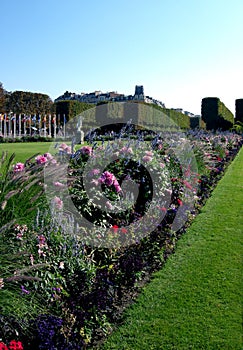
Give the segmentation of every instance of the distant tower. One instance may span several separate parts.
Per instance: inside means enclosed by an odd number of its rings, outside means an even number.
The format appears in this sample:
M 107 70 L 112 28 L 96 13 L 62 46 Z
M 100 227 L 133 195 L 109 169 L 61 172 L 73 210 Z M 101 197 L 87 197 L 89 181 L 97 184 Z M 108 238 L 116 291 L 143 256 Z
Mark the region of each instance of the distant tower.
M 143 85 L 136 85 L 135 88 L 135 95 L 139 95 L 137 96 L 141 95 L 144 95 L 144 89 Z

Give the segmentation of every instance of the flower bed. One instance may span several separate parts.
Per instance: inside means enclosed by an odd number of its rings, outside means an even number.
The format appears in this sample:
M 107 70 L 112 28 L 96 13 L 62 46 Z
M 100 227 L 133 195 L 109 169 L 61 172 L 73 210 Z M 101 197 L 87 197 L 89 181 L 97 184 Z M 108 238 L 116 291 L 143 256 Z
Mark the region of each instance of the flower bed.
M 186 135 L 196 160 L 196 167 L 183 160 L 181 153 L 172 146 L 179 140 L 183 145 L 185 135 L 175 133 L 161 139 L 152 138 L 151 144 L 140 139 L 123 139 L 111 147 L 110 143 L 96 146 L 95 140 L 90 146 L 82 147 L 72 155 L 70 147 L 64 144 L 58 145 L 56 157 L 48 153 L 35 157 L 24 164 L 17 162 L 10 171 L 7 166 L 1 181 L 0 201 L 2 213 L 1 220 L 0 261 L 0 340 L 8 345 L 14 339 L 22 343 L 24 349 L 81 349 L 96 343 L 111 331 L 113 323 L 118 320 L 124 307 L 133 301 L 142 286 L 149 279 L 152 272 L 160 268 L 174 250 L 177 238 L 183 233 L 206 200 L 227 166 L 242 145 L 242 140 L 239 135 L 227 132 L 214 134 L 203 131 L 191 131 Z M 96 228 L 92 231 L 89 226 L 79 227 L 75 213 L 70 213 L 70 198 L 78 212 Z M 23 202 L 32 203 L 25 213 L 34 212 L 34 216 L 19 219 Z M 104 159 L 109 159 L 107 166 L 102 168 Z M 63 168 L 68 175 L 61 177 Z M 42 195 L 45 186 L 47 197 Z M 97 157 L 97 148 L 102 156 Z M 146 216 L 147 221 L 141 221 Z

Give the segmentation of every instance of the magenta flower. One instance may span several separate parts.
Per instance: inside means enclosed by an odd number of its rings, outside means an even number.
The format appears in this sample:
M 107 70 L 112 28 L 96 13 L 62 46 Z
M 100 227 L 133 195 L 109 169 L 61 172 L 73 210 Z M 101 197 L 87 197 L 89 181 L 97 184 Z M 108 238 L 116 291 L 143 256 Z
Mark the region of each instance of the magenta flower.
M 122 190 L 119 184 L 120 183 L 115 183 L 117 184 L 114 184 L 115 189 L 117 193 L 121 192 Z
M 53 156 L 49 153 L 45 153 L 44 156 L 45 158 L 46 156 L 47 160 L 52 160 L 53 158 Z
M 20 163 L 16 163 L 13 167 L 14 174 L 15 173 L 23 171 L 25 166 L 23 165 L 25 164 L 18 162 Z
M 98 180 L 100 182 L 98 183 L 103 183 L 107 185 L 107 186 L 111 186 L 113 184 L 115 177 L 113 174 L 107 171 L 105 171 Z
M 99 183 L 104 184 L 108 186 L 114 185 L 115 189 L 117 193 L 121 192 L 122 190 L 116 178 L 113 174 L 108 171 L 105 171 L 98 180 Z
M 84 146 L 80 148 L 79 151 L 81 151 L 82 154 L 87 155 L 91 155 L 92 153 L 92 147 L 90 146 Z
M 43 155 L 40 155 L 35 158 L 35 159 L 38 165 L 39 164 L 45 164 L 46 163 L 48 159 Z

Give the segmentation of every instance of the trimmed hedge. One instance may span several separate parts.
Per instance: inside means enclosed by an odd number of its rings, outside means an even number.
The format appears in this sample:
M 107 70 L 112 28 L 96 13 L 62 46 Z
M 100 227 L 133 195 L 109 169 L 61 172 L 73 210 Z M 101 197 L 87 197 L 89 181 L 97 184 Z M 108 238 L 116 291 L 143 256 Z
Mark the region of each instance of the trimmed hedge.
M 104 103 L 98 105 L 99 108 L 94 108 L 98 106 L 92 104 L 88 104 L 73 100 L 68 100 L 64 101 L 60 101 L 56 102 L 56 115 L 65 115 L 67 121 L 68 121 L 82 112 L 86 111 L 85 116 L 86 120 L 85 127 L 102 126 L 108 124 L 117 123 L 117 120 L 121 119 L 121 123 L 127 123 L 132 118 L 137 125 L 145 126 L 153 130 L 160 129 L 165 126 L 164 122 L 161 118 L 161 112 L 168 116 L 179 128 L 186 129 L 190 129 L 190 118 L 186 115 L 177 111 L 165 108 L 162 108 L 156 105 L 143 103 L 127 103 L 124 105 L 120 103 L 114 103 L 110 102 Z M 152 107 L 149 114 L 147 106 Z M 90 109 L 90 113 L 86 113 L 88 109 Z M 168 127 L 168 120 L 166 123 L 166 127 Z
M 68 121 L 81 113 L 86 110 L 92 108 L 96 107 L 92 104 L 85 103 L 74 100 L 62 100 L 64 101 L 59 101 L 55 103 L 56 109 L 56 114 L 59 115 L 65 115 L 67 121 Z
M 233 126 L 234 122 L 234 117 L 232 112 L 221 102 L 219 98 L 215 97 L 207 97 L 202 99 L 202 103 L 201 108 L 202 119 L 206 124 L 207 131 L 208 130 L 214 130 L 218 129 L 227 130 L 231 128 Z
M 235 113 L 235 122 L 237 122 L 238 121 L 243 123 L 243 99 L 236 99 L 235 102 L 235 108 L 236 106 Z

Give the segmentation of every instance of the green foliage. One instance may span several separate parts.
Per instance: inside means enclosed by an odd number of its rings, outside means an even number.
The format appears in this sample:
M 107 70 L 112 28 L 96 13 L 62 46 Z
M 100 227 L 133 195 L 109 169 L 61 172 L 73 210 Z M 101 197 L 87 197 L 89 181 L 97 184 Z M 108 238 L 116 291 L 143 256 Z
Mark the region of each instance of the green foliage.
M 200 128 L 201 120 L 202 119 L 198 116 L 193 116 L 195 117 L 190 117 L 190 128 L 194 129 L 196 128 Z
M 213 130 L 219 129 L 226 130 L 230 129 L 233 125 L 234 121 L 234 117 L 232 112 L 221 102 L 219 98 L 215 97 L 208 97 L 202 99 L 202 108 L 201 112 L 202 114 L 202 118 L 206 125 L 207 130 Z
M 175 126 L 182 129 L 189 129 L 190 127 L 190 120 L 188 116 L 180 112 L 171 109 L 165 108 L 163 108 L 157 105 L 152 105 L 155 111 L 149 115 L 147 114 L 144 116 L 142 116 L 143 122 L 149 126 L 153 127 L 157 125 L 160 128 L 164 126 L 164 120 L 165 119 L 161 118 L 161 113 L 156 113 L 156 109 L 157 110 L 163 113 L 167 116 L 172 120 L 172 122 L 171 126 Z M 165 126 L 169 126 L 167 120 Z M 151 106 L 151 104 L 147 104 L 145 105 Z
M 7 111 L 9 112 L 11 111 L 18 114 L 22 113 L 31 115 L 36 114 L 48 114 L 53 112 L 53 103 L 49 96 L 45 94 L 40 93 L 36 93 L 21 91 L 13 91 L 15 92 L 9 94 L 7 101 Z
M 236 99 L 235 103 L 236 111 L 235 116 L 235 120 L 236 122 L 240 122 L 243 123 L 243 99 Z
M 56 114 L 59 115 L 64 115 L 64 113 L 67 121 L 68 121 L 76 116 L 80 114 L 84 111 L 91 108 L 94 108 L 94 105 L 92 104 L 85 103 L 74 100 L 65 100 L 61 101 L 55 102 Z
M 122 322 L 106 342 L 98 348 L 104 350 L 127 349 L 142 350 L 149 349 L 160 350 L 173 349 L 179 350 L 192 349 L 215 349 L 242 350 L 242 271 L 241 267 L 242 255 L 242 227 L 243 223 L 241 214 L 242 200 L 241 182 L 243 161 L 243 150 L 231 166 L 198 217 L 177 244 L 176 254 L 170 257 L 163 269 L 154 275 L 152 281 L 145 287 L 135 303 L 125 312 Z M 232 209 L 232 198 L 234 198 L 234 208 Z
M 8 156 L 6 152 L 3 152 L 0 161 L 0 227 L 2 227 L 9 224 L 17 219 L 27 222 L 32 220 L 34 214 L 36 209 L 36 205 L 43 192 L 43 181 L 42 183 L 43 176 L 41 167 L 31 162 L 30 158 L 27 162 L 26 160 L 24 173 L 14 173 L 12 169 L 15 155 Z
M 174 111 L 176 110 L 168 109 L 163 109 L 164 113 L 170 117 L 180 128 L 185 129 L 189 129 L 190 127 L 190 121 L 189 116 L 186 115 L 180 112 Z
M 5 111 L 5 102 L 6 98 L 5 97 L 6 93 L 3 87 L 3 85 L 0 81 L 0 113 L 4 113 Z
M 240 134 L 243 134 L 243 122 L 237 121 L 234 125 L 232 129 L 232 131 L 234 131 Z
M 179 235 L 170 229 L 174 216 L 174 210 L 186 206 L 186 199 L 190 193 L 195 197 L 199 178 L 198 173 L 194 173 L 192 162 L 183 173 L 180 164 L 170 148 L 169 139 L 177 137 L 181 139 L 181 134 L 170 134 L 168 141 L 159 142 L 153 152 L 153 159 L 148 160 L 161 179 L 157 184 L 153 184 L 153 189 L 161 198 L 167 188 L 172 187 L 171 208 L 167 211 L 166 226 L 152 232 L 142 239 L 131 245 L 117 248 L 101 248 L 98 244 L 90 246 L 85 243 L 90 231 L 82 231 L 65 207 L 58 209 L 52 201 L 48 207 L 44 200 L 31 202 L 36 190 L 41 189 L 43 164 L 39 167 L 31 160 L 26 162 L 25 171 L 14 172 L 12 166 L 14 157 L 4 158 L 0 180 L 0 224 L 2 228 L 0 238 L 0 315 L 0 338 L 12 337 L 15 328 L 20 334 L 26 336 L 31 347 L 36 341 L 32 321 L 36 322 L 35 316 L 45 313 L 48 318 L 50 315 L 61 318 L 62 326 L 55 335 L 64 347 L 62 336 L 67 340 L 70 350 L 78 347 L 69 345 L 75 341 L 85 348 L 97 338 L 109 333 L 117 311 L 124 307 L 124 302 L 130 301 L 145 276 L 149 277 L 151 272 L 159 268 L 173 251 Z M 218 158 L 226 158 L 229 141 L 233 150 L 237 148 L 240 139 L 239 135 L 230 133 L 211 135 L 207 133 L 189 131 L 188 134 L 198 162 L 205 163 L 208 172 L 214 171 L 212 178 L 217 180 L 217 172 L 221 173 L 223 165 Z M 141 190 L 140 202 L 133 208 L 133 200 L 128 208 L 134 214 L 142 212 L 144 200 L 152 189 L 148 186 L 149 175 L 141 168 L 127 158 L 126 153 L 131 154 L 128 147 L 121 147 L 120 140 L 117 147 L 121 151 L 119 161 L 111 161 L 110 154 L 116 152 L 114 147 L 107 155 L 110 163 L 106 170 L 111 171 L 120 182 L 123 178 L 124 168 L 129 176 L 137 181 Z M 87 204 L 82 182 L 82 172 L 86 167 L 86 163 L 95 151 L 91 146 L 82 146 L 69 163 L 68 172 L 68 184 L 70 197 L 78 210 L 88 211 L 92 206 Z M 52 179 L 45 187 L 50 187 L 51 201 L 54 195 L 53 187 L 58 196 L 62 197 L 64 205 L 68 197 L 60 183 L 67 180 L 61 176 L 58 166 L 65 157 L 64 152 L 58 153 L 56 163 L 45 163 L 45 171 L 50 166 L 50 176 L 53 171 L 59 182 L 58 187 Z M 109 230 L 103 232 L 116 240 L 119 221 L 128 218 L 119 214 L 113 218 L 112 214 L 106 219 L 110 221 Z M 115 192 L 113 186 L 103 183 L 103 193 L 113 206 L 119 206 L 118 196 L 120 192 Z M 100 178 L 101 173 L 87 171 L 86 178 L 91 181 Z M 34 219 L 28 220 L 28 205 L 36 207 Z M 47 327 L 46 337 L 41 333 L 43 343 L 52 336 L 53 329 Z M 102 225 L 92 238 L 102 242 Z M 141 142 L 141 157 L 146 153 L 146 142 Z M 173 327 L 163 326 L 165 338 Z M 91 169 L 102 161 L 101 156 L 96 158 L 97 162 L 92 163 Z M 2 227 L 13 219 L 18 225 Z M 140 152 L 137 142 L 131 157 Z M 90 193 L 94 193 L 95 202 L 99 197 L 94 186 Z M 44 150 L 45 144 L 33 144 L 34 148 L 43 147 L 39 151 Z M 186 290 L 180 299 L 184 304 L 184 297 L 192 290 Z M 93 215 L 97 221 L 106 215 L 104 210 L 99 217 Z M 103 145 L 103 152 L 109 151 L 109 143 Z M 182 179 L 192 175 L 192 184 Z M 154 207 L 152 218 L 156 210 L 165 210 L 164 206 L 160 208 Z M 130 234 L 126 228 L 123 233 L 126 237 Z M 167 304 L 163 304 L 163 309 L 166 314 Z M 189 221 L 196 215 L 192 211 Z M 231 239 L 221 228 L 220 232 Z M 18 148 L 28 146 L 19 143 Z M 25 329 L 21 329 L 20 324 L 25 324 Z M 150 116 L 156 115 L 155 108 Z M 175 303 L 174 293 L 170 294 Z M 148 178 L 143 186 L 143 178 Z M 205 185 L 200 188 L 205 193 Z M 187 280 L 188 276 L 184 276 L 181 280 Z M 204 224 L 200 223 L 200 228 L 204 228 Z M 163 170 L 168 167 L 168 174 Z M 7 336 L 2 336 L 5 329 Z M 26 216 L 22 222 L 23 212 Z M 211 259 L 208 264 L 211 269 Z M 97 206 L 102 202 L 96 201 Z M 71 156 L 67 153 L 67 160 Z M 195 306 L 194 299 L 191 306 Z M 159 200 L 160 206 L 164 204 Z M 199 135 L 199 140 L 194 138 Z M 177 202 L 182 198 L 182 203 Z M 156 153 L 161 156 L 157 158 Z

